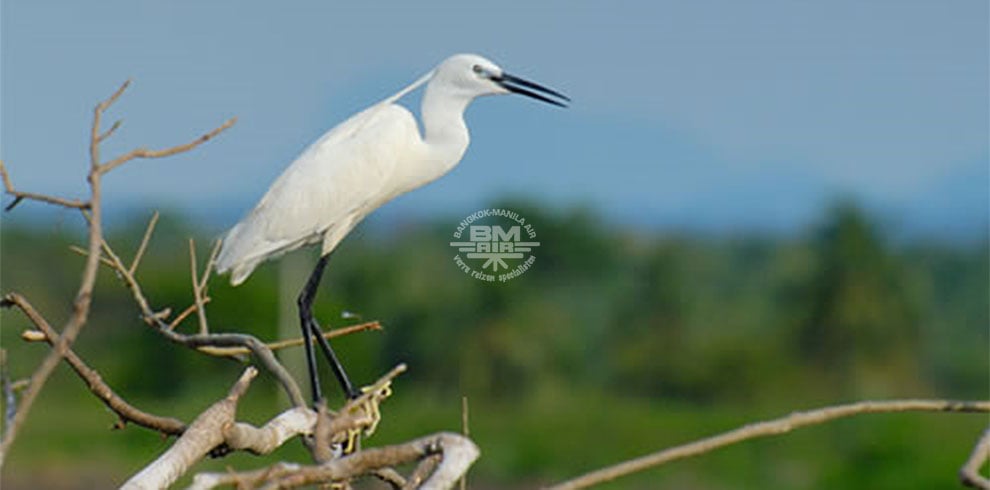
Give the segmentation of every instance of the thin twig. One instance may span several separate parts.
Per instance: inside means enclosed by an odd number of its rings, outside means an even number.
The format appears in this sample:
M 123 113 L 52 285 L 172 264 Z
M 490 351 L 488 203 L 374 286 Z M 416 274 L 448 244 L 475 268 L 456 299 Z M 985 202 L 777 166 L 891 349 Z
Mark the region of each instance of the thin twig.
M 204 269 L 199 287 L 201 291 L 205 291 L 208 282 L 213 271 L 216 259 L 219 253 L 222 241 L 218 239 L 214 241 L 214 245 L 211 251 Z
M 99 166 L 100 172 L 104 173 L 108 172 L 121 165 L 136 158 L 160 158 L 169 156 L 188 151 L 208 141 L 216 136 L 236 123 L 236 117 L 228 120 L 218 127 L 188 143 L 160 150 L 150 150 L 146 148 L 141 148 L 135 149 L 108 162 Z
M 136 272 L 138 266 L 145 252 L 151 237 L 159 218 L 159 212 L 155 211 L 149 221 L 144 234 L 132 260 L 131 264 L 128 268 L 128 272 L 133 276 Z
M 174 325 L 166 324 L 159 314 L 152 309 L 138 281 L 129 272 L 119 257 L 106 242 L 103 242 L 103 251 L 113 263 L 112 267 L 131 293 L 140 310 L 142 319 L 157 332 L 172 342 L 198 350 L 204 347 L 240 347 L 248 349 L 263 366 L 274 376 L 283 387 L 294 406 L 305 406 L 305 401 L 298 386 L 287 370 L 282 366 L 269 348 L 255 337 L 245 334 L 224 334 L 184 335 L 173 330 Z
M 14 200 L 3 209 L 6 211 L 10 211 L 21 202 L 26 199 L 52 204 L 68 208 L 83 209 L 89 209 L 91 203 L 75 199 L 67 199 L 35 193 L 18 191 L 14 188 L 7 171 L 2 161 L 0 161 L 0 173 L 6 193 L 14 197 Z
M 94 112 L 90 135 L 90 164 L 91 168 L 90 175 L 90 180 L 92 183 L 93 177 L 102 174 L 100 170 L 101 164 L 100 151 L 102 118 L 103 113 L 118 99 L 131 84 L 131 80 L 128 79 L 107 99 L 101 102 L 94 108 Z
M 97 137 L 97 142 L 101 142 L 110 137 L 122 124 L 123 120 L 116 120 L 111 126 L 111 127 Z
M 192 304 L 184 310 L 174 319 L 166 326 L 167 330 L 174 330 L 180 323 L 197 310 L 197 304 Z M 204 305 L 210 301 L 210 297 L 204 298 Z
M 70 245 L 69 250 L 80 255 L 84 257 L 88 255 L 88 251 L 78 246 L 74 245 Z M 115 268 L 115 264 L 110 259 L 100 256 L 100 262 L 106 266 L 113 268 Z
M 470 438 L 469 419 L 469 405 L 467 396 L 462 396 L 461 410 L 462 420 L 461 419 L 462 427 L 462 433 L 466 438 Z M 466 472 L 460 479 L 459 484 L 461 490 L 466 490 L 467 486 Z
M 782 434 L 805 426 L 821 424 L 835 419 L 868 413 L 887 413 L 917 411 L 952 412 L 990 412 L 990 401 L 910 400 L 893 400 L 891 401 L 865 401 L 798 412 L 773 420 L 749 424 L 731 431 L 667 449 L 598 470 L 550 487 L 549 490 L 565 490 L 585 488 L 677 460 L 707 453 L 720 448 L 752 439 Z
M 323 331 L 322 336 L 327 339 L 332 339 L 366 330 L 381 330 L 381 324 L 377 321 L 373 321 L 360 324 Z M 199 349 L 202 352 L 215 356 L 233 356 L 249 354 L 250 352 L 246 347 L 204 347 Z M 303 340 L 300 336 L 295 338 L 272 342 L 264 344 L 270 349 L 275 351 L 290 347 L 294 347 L 303 345 Z M 196 305 L 191 305 L 190 310 L 194 309 Z
M 189 242 L 190 263 L 192 286 L 197 315 L 199 322 L 199 331 L 200 335 L 208 334 L 209 330 L 205 311 L 200 282 L 198 278 L 197 265 L 195 246 L 195 241 L 190 237 Z

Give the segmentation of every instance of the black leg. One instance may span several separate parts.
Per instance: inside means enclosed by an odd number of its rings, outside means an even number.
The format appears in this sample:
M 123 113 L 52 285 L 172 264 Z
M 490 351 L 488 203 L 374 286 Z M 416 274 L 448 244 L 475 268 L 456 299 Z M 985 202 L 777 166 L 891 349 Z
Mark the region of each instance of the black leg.
M 312 344 L 312 338 L 317 339 L 321 349 L 331 366 L 333 372 L 346 396 L 353 399 L 360 394 L 353 386 L 327 339 L 323 337 L 322 332 L 312 313 L 312 304 L 326 265 L 328 261 L 329 254 L 320 258 L 298 299 L 298 304 L 301 324 L 312 391 L 315 404 L 322 398 Z
M 326 264 L 326 257 L 321 257 L 314 270 L 311 274 L 304 288 L 297 299 L 302 335 L 306 358 L 311 390 L 313 397 L 314 403 L 318 403 L 322 398 L 317 368 L 311 340 L 312 332 L 310 326 L 312 316 L 312 303 Z
M 346 396 L 351 400 L 360 396 L 361 392 L 355 389 L 327 339 L 322 334 L 323 332 L 315 320 L 311 317 L 311 321 L 310 325 L 313 336 L 317 339 L 322 351 L 330 364 L 332 370 Z

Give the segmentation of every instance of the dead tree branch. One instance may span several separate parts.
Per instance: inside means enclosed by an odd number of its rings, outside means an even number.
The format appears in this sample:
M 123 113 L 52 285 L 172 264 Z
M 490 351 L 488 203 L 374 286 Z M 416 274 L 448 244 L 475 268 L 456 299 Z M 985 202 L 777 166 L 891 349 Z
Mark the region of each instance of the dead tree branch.
M 990 490 L 990 479 L 980 474 L 980 469 L 990 461 L 990 427 L 983 433 L 967 460 L 960 470 L 960 479 L 963 484 L 971 487 L 986 490 Z
M 184 423 L 174 418 L 157 416 L 143 411 L 133 406 L 118 395 L 114 391 L 102 378 L 97 371 L 91 368 L 70 348 L 66 351 L 65 360 L 85 383 L 92 393 L 121 418 L 117 426 L 121 426 L 129 422 L 169 435 L 177 435 L 182 433 L 186 427 Z M 3 298 L 4 303 L 15 306 L 25 314 L 28 318 L 40 331 L 45 342 L 54 345 L 59 337 L 52 326 L 33 307 L 24 297 L 16 293 L 10 293 Z
M 343 327 L 331 329 L 326 329 L 322 334 L 325 339 L 332 339 L 348 335 L 366 330 L 383 330 L 379 321 L 372 321 L 359 324 Z M 208 349 L 204 348 L 200 350 L 215 356 L 233 356 L 238 355 L 247 354 L 250 352 L 243 348 L 227 348 L 229 349 L 216 348 Z M 290 347 L 295 347 L 303 345 L 303 340 L 300 336 L 295 338 L 267 343 L 265 344 L 274 351 Z
M 132 260 L 131 264 L 128 268 L 128 272 L 132 275 L 134 275 L 146 250 L 159 218 L 159 214 L 156 210 L 152 215 L 146 228 L 145 232 Z
M 175 331 L 177 321 L 168 324 L 165 320 L 170 309 L 155 311 L 151 306 L 131 268 L 125 265 L 121 258 L 106 241 L 101 239 L 100 250 L 96 255 L 101 257 L 106 265 L 112 269 L 130 292 L 138 307 L 142 319 L 157 332 L 173 343 L 208 353 L 211 348 L 229 349 L 234 348 L 243 349 L 243 352 L 250 352 L 267 371 L 272 374 L 283 388 L 294 406 L 306 406 L 305 401 L 301 391 L 287 370 L 279 362 L 270 348 L 255 337 L 247 334 L 225 333 L 212 334 L 208 333 L 188 335 Z M 193 303 L 189 308 L 193 311 L 198 311 L 209 301 L 207 297 Z M 195 278 L 194 283 L 198 284 L 202 282 Z M 234 358 L 238 354 L 227 354 Z M 209 277 L 204 273 L 204 280 Z
M 165 453 L 125 483 L 122 488 L 130 489 L 145 488 L 161 488 L 169 485 L 184 474 L 197 462 L 219 446 L 227 450 L 242 450 L 257 454 L 268 454 L 293 437 L 311 435 L 317 432 L 320 424 L 318 412 L 306 407 L 294 407 L 277 416 L 260 428 L 235 421 L 237 401 L 257 373 L 255 368 L 249 366 L 226 398 L 214 404 L 200 415 Z M 366 406 L 372 402 L 376 392 L 386 386 L 406 368 L 400 364 L 384 376 L 363 395 L 352 401 L 330 418 L 325 438 L 330 441 L 352 430 L 371 430 L 377 422 L 376 418 L 368 416 Z M 263 475 L 279 475 L 292 476 L 303 469 L 288 465 L 281 465 L 263 472 L 251 472 L 237 476 L 241 480 L 250 481 Z M 385 470 L 383 476 L 394 482 L 396 475 L 387 472 L 388 464 L 369 464 L 365 466 L 348 466 L 349 471 L 358 471 L 354 476 L 371 473 L 375 470 Z M 230 481 L 212 477 L 206 481 Z
M 193 303 L 170 322 L 172 308 L 153 309 L 135 276 L 158 221 L 158 213 L 153 214 L 129 264 L 125 263 L 105 239 L 102 229 L 101 180 L 106 173 L 137 158 L 158 158 L 189 151 L 233 125 L 233 119 L 186 144 L 160 150 L 136 149 L 103 163 L 99 145 L 121 128 L 121 120 L 101 131 L 102 116 L 130 85 L 129 80 L 95 107 L 90 135 L 89 200 L 72 200 L 17 191 L 0 161 L 0 174 L 6 191 L 15 198 L 9 209 L 26 198 L 80 210 L 88 224 L 87 246 L 71 248 L 86 259 L 72 314 L 60 334 L 22 295 L 11 291 L 0 300 L 1 307 L 16 307 L 35 326 L 21 334 L 25 341 L 48 342 L 52 349 L 28 380 L 12 382 L 8 377 L 5 352 L 0 351 L 0 383 L 10 412 L 0 446 L 0 466 L 38 394 L 60 359 L 64 358 L 93 394 L 120 417 L 119 427 L 130 422 L 167 434 L 180 436 L 168 450 L 124 484 L 124 488 L 161 488 L 169 485 L 207 455 L 238 449 L 256 454 L 269 453 L 296 436 L 304 437 L 320 464 L 308 468 L 286 464 L 238 476 L 238 482 L 251 481 L 287 488 L 299 485 L 295 482 L 340 480 L 360 475 L 374 475 L 396 488 L 410 488 L 410 482 L 390 466 L 426 458 L 429 464 L 421 464 L 412 482 L 428 477 L 423 488 L 449 488 L 478 457 L 478 450 L 467 437 L 439 434 L 395 446 L 363 451 L 359 449 L 360 433 L 370 435 L 381 418 L 378 404 L 391 394 L 390 382 L 406 369 L 400 364 L 336 412 L 308 408 L 295 381 L 274 356 L 273 350 L 302 344 L 302 338 L 267 344 L 250 335 L 235 333 L 210 333 L 205 305 L 210 302 L 207 287 L 220 242 L 216 243 L 200 273 L 194 241 L 189 240 Z M 100 264 L 110 267 L 130 292 L 145 323 L 171 342 L 211 355 L 245 360 L 250 355 L 278 380 L 294 405 L 261 427 L 235 421 L 237 402 L 258 372 L 254 366 L 248 367 L 226 397 L 210 406 L 188 426 L 177 419 L 149 414 L 127 403 L 72 348 L 73 341 L 87 322 L 95 280 Z M 325 332 L 327 339 L 364 330 L 382 329 L 376 321 Z M 195 335 L 175 331 L 181 322 L 195 313 L 200 327 Z M 15 397 L 21 388 L 24 395 L 19 405 Z
M 224 429 L 223 434 L 226 445 L 233 450 L 244 450 L 256 455 L 269 454 L 294 436 L 311 434 L 316 423 L 317 413 L 311 409 L 303 407 L 295 407 L 282 413 L 260 428 L 255 427 L 246 423 L 234 423 Z
M 832 420 L 869 413 L 924 412 L 990 412 L 990 401 L 910 400 L 893 400 L 889 401 L 865 401 L 805 411 L 794 412 L 784 417 L 762 422 L 749 424 L 731 431 L 667 449 L 598 470 L 549 487 L 550 490 L 568 490 L 585 488 L 674 461 L 711 452 L 720 448 L 753 439 L 783 434 L 802 427 L 821 424 Z
M 89 200 L 84 202 L 56 198 L 18 191 L 12 185 L 4 167 L 0 164 L 0 170 L 6 191 L 15 197 L 8 209 L 12 208 L 21 200 L 29 198 L 65 207 L 79 209 L 88 214 L 89 228 L 87 247 L 88 254 L 83 268 L 82 277 L 73 304 L 72 313 L 54 343 L 51 350 L 34 371 L 27 386 L 22 395 L 17 408 L 0 441 L 0 467 L 2 467 L 10 448 L 41 390 L 59 362 L 66 354 L 88 319 L 93 291 L 98 271 L 101 245 L 103 241 L 102 212 L 102 178 L 104 174 L 135 157 L 164 156 L 188 151 L 234 124 L 233 118 L 194 142 L 151 153 L 140 149 L 104 164 L 100 158 L 100 143 L 115 131 L 120 124 L 116 124 L 105 132 L 101 132 L 101 120 L 104 113 L 123 93 L 129 85 L 129 80 L 123 84 L 107 99 L 101 102 L 94 108 L 93 119 L 90 134 L 90 170 L 87 178 L 90 189 Z
M 230 390 L 226 398 L 214 404 L 195 419 L 181 437 L 161 456 L 122 485 L 121 489 L 133 490 L 155 488 L 166 488 L 187 472 L 190 467 L 204 457 L 214 448 L 224 443 L 224 429 L 229 425 L 233 424 L 238 400 L 246 391 L 258 371 L 253 367 L 248 367 Z
M 161 158 L 189 151 L 213 138 L 236 123 L 236 118 L 231 118 L 218 127 L 190 142 L 185 144 L 160 150 L 151 150 L 144 148 L 139 148 L 118 157 L 106 163 L 102 164 L 99 168 L 101 172 L 105 173 L 127 162 L 137 158 L 149 159 L 152 158 Z
M 6 193 L 14 197 L 14 200 L 3 209 L 6 211 L 10 211 L 21 202 L 26 199 L 33 200 L 46 203 L 68 208 L 83 209 L 89 209 L 91 203 L 83 201 L 63 198 L 36 193 L 17 191 L 11 181 L 8 173 L 2 161 L 0 161 L 0 173 Z
M 205 291 L 208 280 L 213 268 L 214 261 L 219 251 L 221 242 L 220 239 L 216 241 L 208 259 L 202 275 L 202 281 L 198 277 L 195 247 L 195 241 L 190 238 L 189 241 L 191 277 L 195 309 L 197 313 L 199 321 L 199 334 L 204 335 L 209 333 L 208 323 L 204 306 L 206 301 Z
M 451 489 L 481 453 L 476 445 L 468 439 L 455 433 L 438 433 L 401 444 L 369 449 L 321 464 L 309 466 L 291 466 L 281 463 L 265 469 L 242 473 L 201 473 L 196 475 L 190 489 L 203 490 L 223 485 L 238 484 L 249 488 L 280 489 L 296 488 L 304 485 L 328 482 L 343 481 L 367 474 L 377 469 L 383 469 L 429 458 L 440 454 L 440 462 L 426 481 L 414 488 L 425 489 Z

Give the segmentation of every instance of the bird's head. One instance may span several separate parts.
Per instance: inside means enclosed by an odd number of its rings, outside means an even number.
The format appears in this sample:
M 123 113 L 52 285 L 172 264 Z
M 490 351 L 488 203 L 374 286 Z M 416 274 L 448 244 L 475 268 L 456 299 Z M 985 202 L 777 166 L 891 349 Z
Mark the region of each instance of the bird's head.
M 436 69 L 432 81 L 443 85 L 447 90 L 471 98 L 479 96 L 515 93 L 523 95 L 551 104 L 563 107 L 571 100 L 559 92 L 530 81 L 508 74 L 500 67 L 491 61 L 481 56 L 472 54 L 458 54 L 445 59 Z

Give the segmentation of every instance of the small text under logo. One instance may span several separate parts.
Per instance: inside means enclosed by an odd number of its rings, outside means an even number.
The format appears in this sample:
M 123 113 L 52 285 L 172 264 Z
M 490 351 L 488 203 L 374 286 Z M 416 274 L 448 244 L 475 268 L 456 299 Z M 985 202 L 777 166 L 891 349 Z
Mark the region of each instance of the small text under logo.
M 518 276 L 527 271 L 536 260 L 532 252 L 539 244 L 534 227 L 516 212 L 504 209 L 492 208 L 475 212 L 461 221 L 453 234 L 453 238 L 466 241 L 451 241 L 450 246 L 456 248 L 459 252 L 454 258 L 455 265 L 472 277 L 488 282 L 505 282 Z

